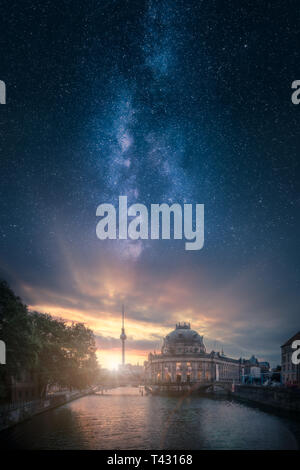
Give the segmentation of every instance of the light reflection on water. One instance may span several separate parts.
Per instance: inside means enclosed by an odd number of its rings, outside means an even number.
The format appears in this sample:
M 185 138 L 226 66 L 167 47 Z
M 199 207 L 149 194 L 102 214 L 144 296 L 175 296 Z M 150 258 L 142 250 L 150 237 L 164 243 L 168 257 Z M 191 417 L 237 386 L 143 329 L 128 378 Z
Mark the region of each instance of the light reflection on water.
M 0 434 L 0 447 L 11 448 L 46 449 L 253 449 L 299 449 L 300 423 L 292 420 L 267 413 L 257 408 L 225 399 L 212 399 L 208 397 L 192 397 L 184 400 L 173 397 L 141 396 L 138 388 L 125 387 L 106 392 L 102 395 L 87 396 L 63 406 L 35 417 L 30 420 Z

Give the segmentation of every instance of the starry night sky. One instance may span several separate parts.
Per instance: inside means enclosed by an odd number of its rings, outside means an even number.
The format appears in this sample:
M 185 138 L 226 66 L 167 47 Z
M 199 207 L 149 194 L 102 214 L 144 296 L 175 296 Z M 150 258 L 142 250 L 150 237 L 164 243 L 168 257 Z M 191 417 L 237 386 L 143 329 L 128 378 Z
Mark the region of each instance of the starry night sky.
M 203 335 L 206 345 L 237 357 L 254 354 L 275 364 L 279 361 L 280 345 L 299 329 L 300 266 L 299 251 L 299 134 L 300 108 L 291 103 L 291 82 L 300 78 L 300 9 L 297 1 L 242 1 L 142 0 L 74 1 L 2 1 L 0 16 L 0 79 L 6 82 L 8 104 L 0 106 L 1 160 L 0 185 L 0 274 L 30 307 L 67 319 L 86 322 L 96 332 L 102 364 L 110 366 L 119 361 L 120 308 L 123 301 L 127 309 L 128 361 L 142 361 L 149 351 L 159 347 L 161 339 L 178 321 L 187 320 Z M 127 195 L 130 203 L 205 203 L 205 246 L 196 252 L 184 251 L 184 241 L 99 241 L 96 236 L 96 208 L 101 203 L 116 203 L 119 195 Z

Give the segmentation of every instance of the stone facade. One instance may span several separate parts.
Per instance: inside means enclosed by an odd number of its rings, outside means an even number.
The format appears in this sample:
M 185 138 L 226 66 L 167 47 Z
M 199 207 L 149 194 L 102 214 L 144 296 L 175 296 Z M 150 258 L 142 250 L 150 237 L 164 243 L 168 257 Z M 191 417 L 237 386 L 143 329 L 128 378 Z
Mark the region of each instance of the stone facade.
M 165 337 L 160 355 L 149 353 L 148 360 L 145 364 L 145 378 L 147 384 L 198 384 L 212 382 L 240 382 L 241 370 L 241 361 L 227 357 L 223 354 L 213 351 L 207 353 L 202 337 L 195 331 L 191 329 L 189 323 L 178 323 L 173 331 Z

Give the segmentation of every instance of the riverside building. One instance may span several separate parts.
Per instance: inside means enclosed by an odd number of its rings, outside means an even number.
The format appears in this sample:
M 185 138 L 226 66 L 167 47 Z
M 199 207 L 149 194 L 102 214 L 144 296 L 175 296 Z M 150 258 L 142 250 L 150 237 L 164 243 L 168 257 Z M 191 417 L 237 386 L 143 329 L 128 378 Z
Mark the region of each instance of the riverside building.
M 179 385 L 188 388 L 192 386 L 197 389 L 212 383 L 219 382 L 226 383 L 240 382 L 241 372 L 241 360 L 230 358 L 221 353 L 213 351 L 207 352 L 202 337 L 196 331 L 192 330 L 189 323 L 184 322 L 176 324 L 176 328 L 165 337 L 160 354 L 149 354 L 148 359 L 145 363 L 145 376 L 146 384 L 150 385 L 165 386 L 171 388 Z
M 282 383 L 287 386 L 295 386 L 300 387 L 300 364 L 293 363 L 292 357 L 295 350 L 292 346 L 295 341 L 300 341 L 300 331 L 299 331 L 281 346 L 281 355 L 282 377 Z

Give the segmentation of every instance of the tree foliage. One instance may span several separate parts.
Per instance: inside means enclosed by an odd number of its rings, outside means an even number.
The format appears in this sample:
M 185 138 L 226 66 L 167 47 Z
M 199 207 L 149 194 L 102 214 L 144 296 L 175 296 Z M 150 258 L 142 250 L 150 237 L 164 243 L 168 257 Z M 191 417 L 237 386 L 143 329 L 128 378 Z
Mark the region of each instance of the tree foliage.
M 10 377 L 18 378 L 24 370 L 29 372 L 37 381 L 41 397 L 45 394 L 47 386 L 55 384 L 64 387 L 82 389 L 97 381 L 99 370 L 96 357 L 96 348 L 93 332 L 81 323 L 74 323 L 70 325 L 65 322 L 53 318 L 49 315 L 36 312 L 31 312 L 12 291 L 5 281 L 0 281 L 0 339 L 6 343 L 7 351 L 6 365 L 0 367 L 0 396 L 5 396 L 7 384 Z

